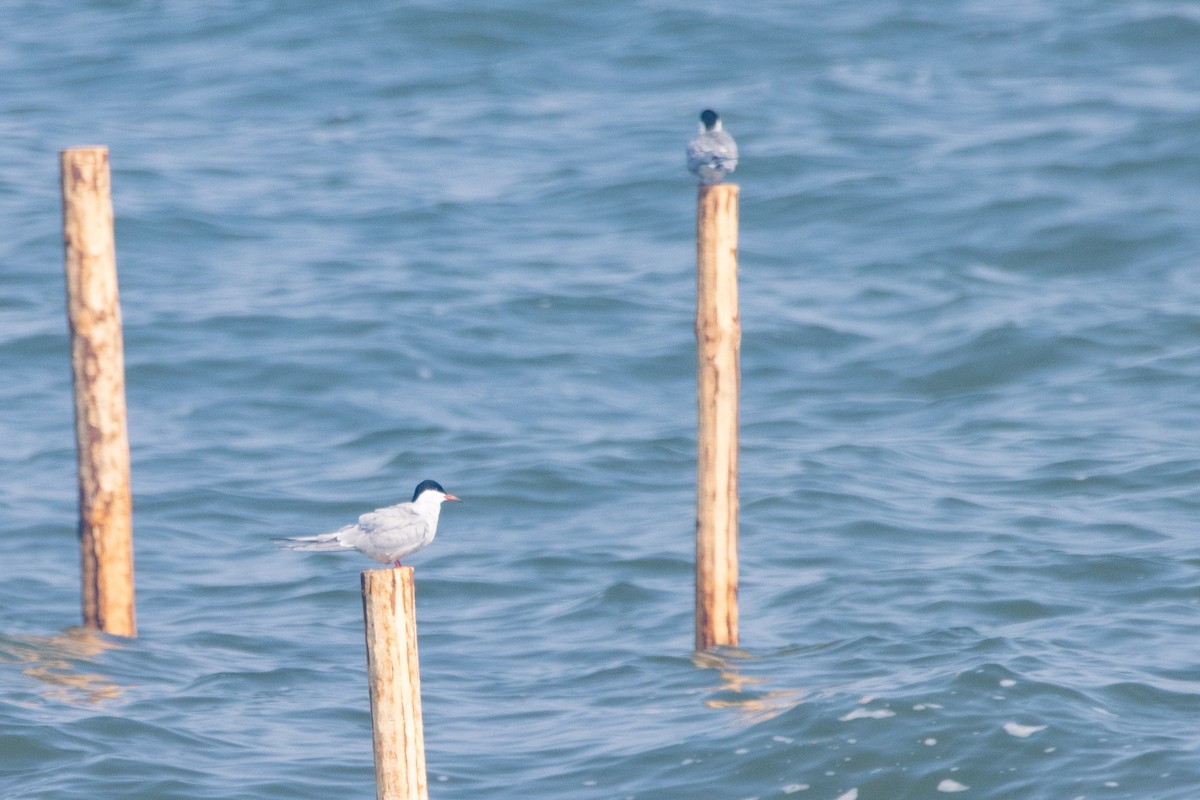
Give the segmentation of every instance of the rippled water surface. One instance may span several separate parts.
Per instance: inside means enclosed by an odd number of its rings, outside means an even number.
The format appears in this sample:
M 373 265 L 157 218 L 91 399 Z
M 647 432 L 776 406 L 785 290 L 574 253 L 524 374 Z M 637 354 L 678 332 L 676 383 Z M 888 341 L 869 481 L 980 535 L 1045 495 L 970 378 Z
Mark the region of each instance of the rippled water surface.
M 1200 512 L 1200 7 L 1186 0 L 967 2 L 672 3 L 359 3 L 100 0 L 7 3 L 0 26 L 0 564 L 0 796 L 16 798 L 368 798 L 374 793 L 358 573 L 365 559 L 275 551 L 269 538 L 331 530 L 435 477 L 466 502 L 445 508 L 437 543 L 415 557 L 427 754 L 431 798 L 814 798 L 1194 798 L 1200 790 L 1200 563 L 1195 525 Z M 62 270 L 57 151 L 94 142 L 111 147 L 134 476 L 139 639 L 114 641 L 79 632 L 75 468 Z M 741 145 L 742 491 L 740 648 L 693 655 L 691 605 L 694 508 L 694 188 L 681 154 L 701 108 L 717 107 Z

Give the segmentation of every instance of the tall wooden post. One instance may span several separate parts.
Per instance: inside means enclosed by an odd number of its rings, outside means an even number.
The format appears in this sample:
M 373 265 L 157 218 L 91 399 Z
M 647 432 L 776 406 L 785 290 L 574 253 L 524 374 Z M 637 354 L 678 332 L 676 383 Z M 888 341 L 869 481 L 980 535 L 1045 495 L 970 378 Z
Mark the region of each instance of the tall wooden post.
M 362 574 L 362 586 L 377 795 L 378 800 L 428 800 L 420 692 L 413 567 L 365 570 Z
M 72 148 L 61 152 L 61 170 L 66 284 L 75 405 L 75 423 L 79 480 L 83 624 L 119 636 L 136 637 L 132 533 L 132 507 L 121 315 L 119 308 L 109 161 L 107 147 Z
M 738 186 L 734 184 L 700 185 L 697 206 L 697 299 L 696 332 L 698 351 L 698 448 L 696 550 L 696 649 L 704 650 L 717 645 L 736 645 L 738 641 L 737 587 L 738 583 L 737 535 L 738 531 L 738 425 L 740 328 L 737 283 L 738 212 Z

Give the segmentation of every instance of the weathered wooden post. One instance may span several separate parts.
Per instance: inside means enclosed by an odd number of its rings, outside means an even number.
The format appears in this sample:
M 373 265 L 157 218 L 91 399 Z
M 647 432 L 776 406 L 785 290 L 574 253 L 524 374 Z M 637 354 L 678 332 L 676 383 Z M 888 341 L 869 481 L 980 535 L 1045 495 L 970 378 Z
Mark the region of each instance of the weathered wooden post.
M 413 567 L 402 567 L 362 571 L 362 586 L 377 795 L 378 800 L 428 800 L 420 692 Z
M 698 351 L 698 450 L 696 548 L 696 650 L 738 643 L 738 563 L 737 552 L 738 518 L 738 429 L 740 321 L 738 311 L 737 263 L 738 233 L 738 185 L 723 183 L 699 186 L 697 208 L 697 299 L 696 332 Z
M 80 506 L 79 533 L 81 553 L 83 624 L 113 635 L 136 637 L 132 533 L 132 506 L 121 316 L 118 295 L 109 157 L 106 146 L 67 149 L 61 152 L 61 172 L 67 305 L 72 358 Z

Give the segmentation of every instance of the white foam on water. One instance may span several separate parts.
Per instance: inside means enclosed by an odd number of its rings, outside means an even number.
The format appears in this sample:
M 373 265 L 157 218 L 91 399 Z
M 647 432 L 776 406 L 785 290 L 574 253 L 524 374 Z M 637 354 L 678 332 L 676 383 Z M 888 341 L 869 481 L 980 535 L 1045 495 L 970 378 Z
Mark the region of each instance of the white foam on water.
M 782 787 L 783 794 L 791 794 L 806 790 L 810 788 L 808 784 L 790 784 Z
M 937 785 L 937 791 L 947 793 L 954 793 L 967 791 L 970 787 L 951 779 L 944 779 Z
M 881 719 L 895 716 L 895 712 L 889 709 L 878 709 L 874 710 L 864 709 L 856 709 L 839 718 L 839 721 L 850 721 L 856 719 L 868 718 L 873 719 Z
M 837 796 L 836 800 L 857 800 L 858 796 L 858 792 L 857 788 L 853 788 L 838 797 Z
M 1047 728 L 1047 725 L 1023 725 L 1013 722 L 1008 722 L 1003 725 L 1003 730 L 1007 733 L 1018 738 L 1026 738 Z

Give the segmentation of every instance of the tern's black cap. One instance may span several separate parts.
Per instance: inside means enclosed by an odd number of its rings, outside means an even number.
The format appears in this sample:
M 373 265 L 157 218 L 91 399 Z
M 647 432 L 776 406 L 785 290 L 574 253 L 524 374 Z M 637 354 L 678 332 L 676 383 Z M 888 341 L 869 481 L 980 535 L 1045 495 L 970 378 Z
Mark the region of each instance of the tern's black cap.
M 716 112 L 710 109 L 706 109 L 701 113 L 700 118 L 706 129 L 711 130 L 717 121 L 719 116 Z
M 415 502 L 418 497 L 425 491 L 430 489 L 435 490 L 443 494 L 448 494 L 445 490 L 438 482 L 431 480 L 425 480 L 417 485 L 412 499 Z

